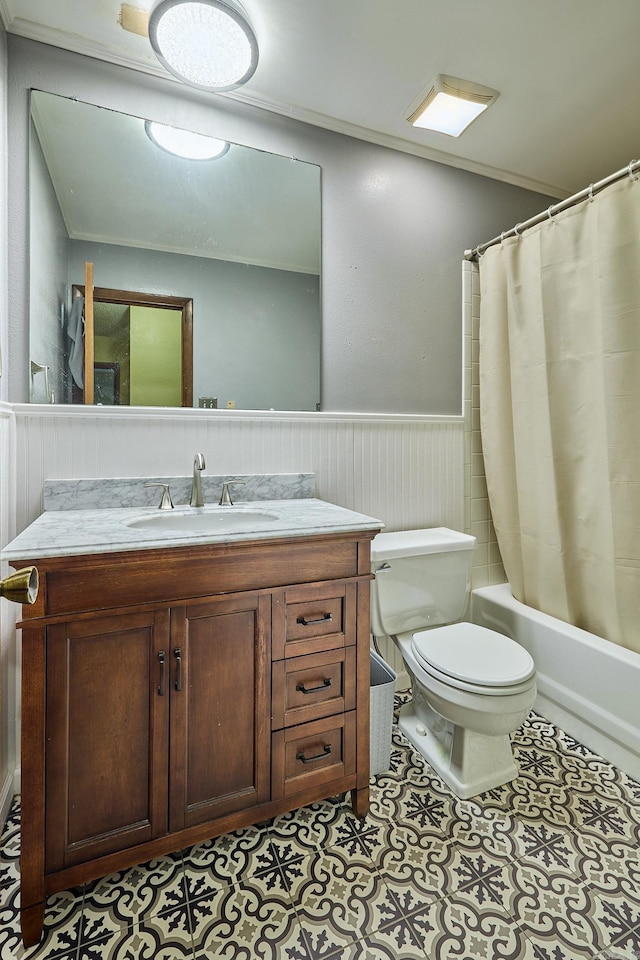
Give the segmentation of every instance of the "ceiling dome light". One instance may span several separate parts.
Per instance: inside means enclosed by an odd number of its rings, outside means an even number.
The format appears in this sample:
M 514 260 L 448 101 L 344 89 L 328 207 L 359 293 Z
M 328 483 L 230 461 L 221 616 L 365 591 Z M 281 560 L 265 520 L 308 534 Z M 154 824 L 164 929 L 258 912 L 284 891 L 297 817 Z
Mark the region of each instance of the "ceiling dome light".
M 145 131 L 150 140 L 161 149 L 169 153 L 188 160 L 210 160 L 222 157 L 229 149 L 229 142 L 148 120 L 145 123 Z
M 220 92 L 231 90 L 248 81 L 255 71 L 258 60 L 258 47 L 255 35 L 240 4 L 233 0 L 159 0 L 149 18 L 149 36 L 151 44 L 159 60 L 169 72 L 186 83 L 201 89 Z

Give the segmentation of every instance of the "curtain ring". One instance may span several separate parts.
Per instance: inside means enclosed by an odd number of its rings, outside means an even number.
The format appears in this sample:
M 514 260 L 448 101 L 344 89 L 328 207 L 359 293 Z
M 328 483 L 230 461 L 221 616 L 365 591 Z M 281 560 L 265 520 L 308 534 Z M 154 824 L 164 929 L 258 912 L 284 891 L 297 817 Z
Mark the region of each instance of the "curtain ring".
M 550 205 L 547 211 L 547 215 L 549 219 L 555 223 L 556 222 L 557 222 L 552 212 L 553 207 L 553 203 L 552 205 Z
M 634 181 L 638 180 L 638 174 L 633 171 L 634 164 L 639 162 L 636 160 L 631 160 L 628 166 L 628 173 L 630 180 Z
M 502 231 L 500 235 L 500 242 L 502 243 L 507 235 L 508 233 L 508 231 Z
M 594 192 L 593 194 L 594 187 L 593 183 L 589 185 L 588 192 L 588 198 L 589 202 L 593 202 L 594 198 Z
M 521 223 L 517 223 L 514 228 L 514 232 L 517 238 L 521 236 L 520 229 L 523 225 Z

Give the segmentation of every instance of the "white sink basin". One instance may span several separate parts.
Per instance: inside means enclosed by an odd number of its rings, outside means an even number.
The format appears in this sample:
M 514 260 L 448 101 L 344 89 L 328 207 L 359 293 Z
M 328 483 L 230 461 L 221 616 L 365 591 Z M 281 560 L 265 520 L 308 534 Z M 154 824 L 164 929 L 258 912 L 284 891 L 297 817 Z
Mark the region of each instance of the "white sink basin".
M 138 529 L 153 531 L 160 533 L 173 533 L 177 535 L 236 532 L 259 530 L 280 518 L 276 514 L 252 508 L 216 507 L 208 509 L 204 508 L 190 508 L 186 510 L 163 511 L 153 515 L 127 521 L 127 526 Z

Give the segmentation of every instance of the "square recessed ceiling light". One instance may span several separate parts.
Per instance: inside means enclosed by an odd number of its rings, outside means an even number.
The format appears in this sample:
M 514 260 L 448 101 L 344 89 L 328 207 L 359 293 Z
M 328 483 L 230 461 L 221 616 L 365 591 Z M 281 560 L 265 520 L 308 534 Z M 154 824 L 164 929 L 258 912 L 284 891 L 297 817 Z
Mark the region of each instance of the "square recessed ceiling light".
M 475 83 L 448 76 L 439 75 L 427 86 L 426 97 L 423 90 L 418 100 L 418 105 L 412 104 L 407 120 L 415 127 L 437 131 L 455 137 L 459 136 L 499 95 L 497 91 Z

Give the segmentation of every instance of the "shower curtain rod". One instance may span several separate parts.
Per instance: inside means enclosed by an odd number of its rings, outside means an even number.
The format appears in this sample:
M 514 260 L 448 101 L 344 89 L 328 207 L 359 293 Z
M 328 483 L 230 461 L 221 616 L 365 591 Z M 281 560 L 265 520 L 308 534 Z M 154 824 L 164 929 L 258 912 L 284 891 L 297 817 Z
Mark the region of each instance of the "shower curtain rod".
M 465 250 L 464 258 L 471 261 L 476 260 L 490 247 L 497 244 L 510 237 L 518 236 L 525 230 L 547 219 L 552 219 L 554 215 L 588 198 L 592 199 L 593 195 L 613 183 L 627 176 L 633 179 L 637 179 L 636 173 L 640 171 L 640 160 L 632 160 L 628 165 L 609 176 L 595 183 L 572 196 L 554 205 L 553 204 L 545 211 L 521 223 L 516 224 L 512 229 L 504 232 L 491 240 L 472 249 Z

